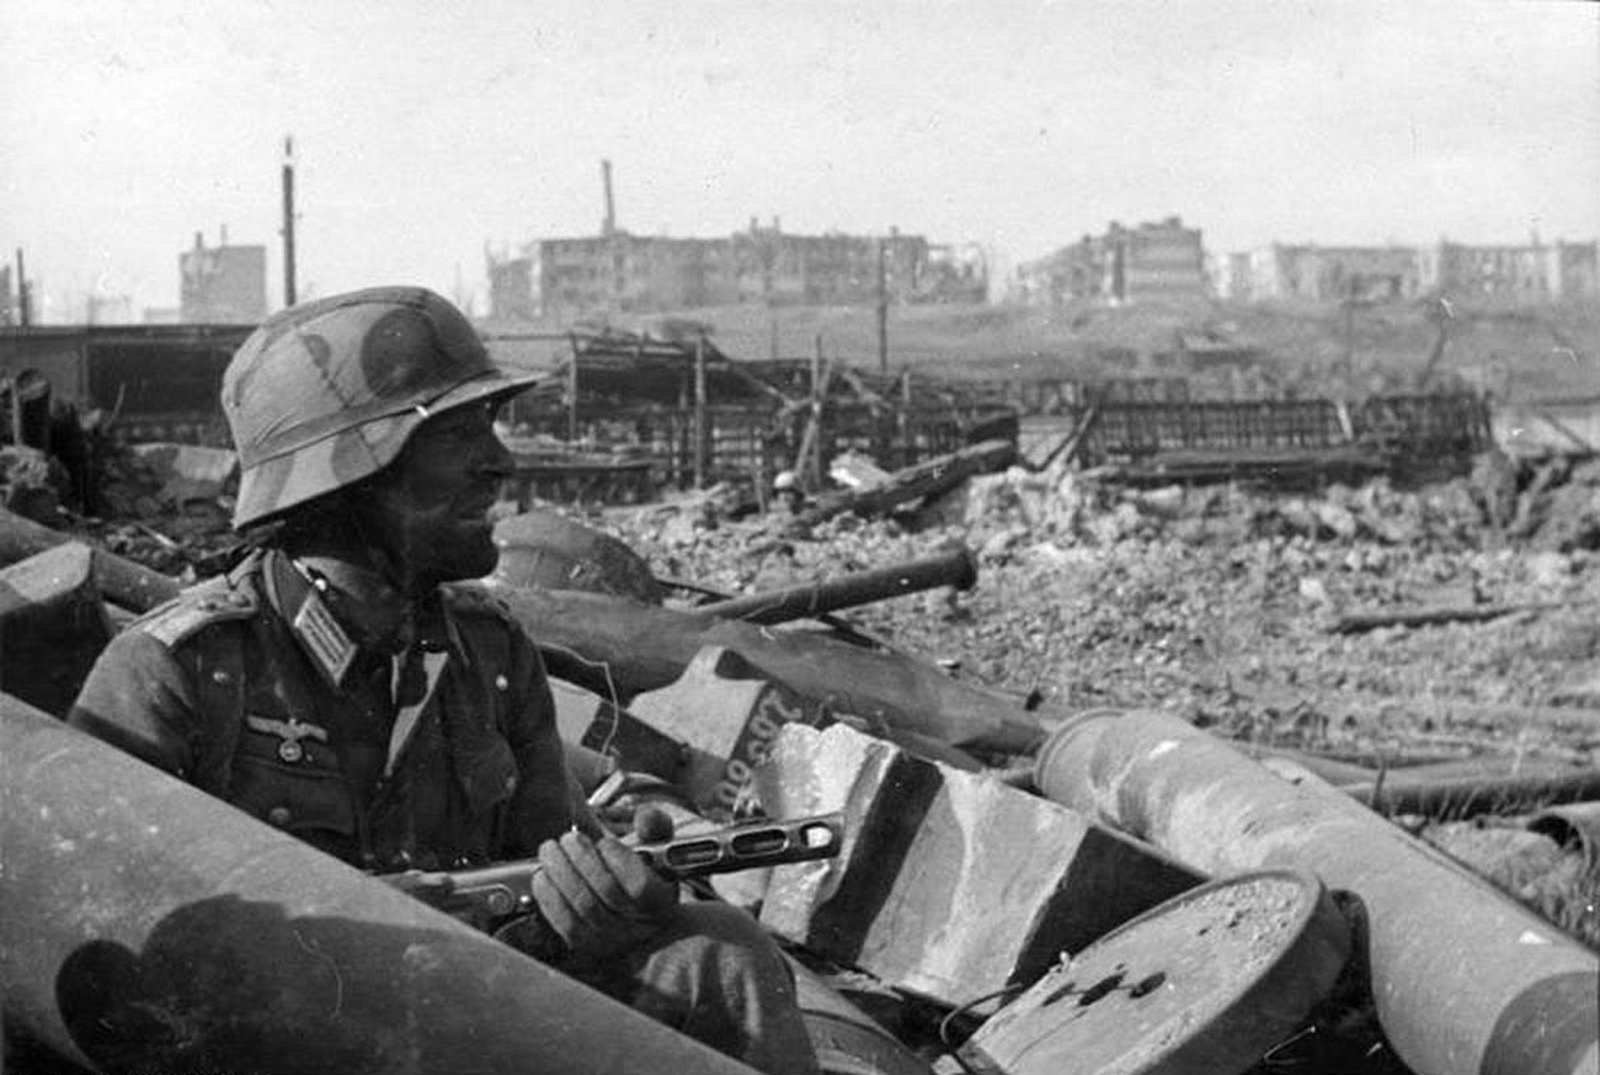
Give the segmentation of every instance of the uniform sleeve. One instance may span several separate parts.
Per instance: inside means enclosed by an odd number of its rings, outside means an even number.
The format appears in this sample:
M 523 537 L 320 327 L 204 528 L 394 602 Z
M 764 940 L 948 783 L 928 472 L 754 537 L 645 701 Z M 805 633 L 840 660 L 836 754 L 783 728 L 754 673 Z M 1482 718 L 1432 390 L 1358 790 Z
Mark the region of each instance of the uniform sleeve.
M 555 718 L 555 707 L 542 661 L 527 635 L 517 628 L 512 651 L 512 677 L 514 685 L 506 735 L 515 756 L 519 780 L 511 802 L 500 858 L 531 857 L 545 840 L 557 837 L 574 825 L 594 837 L 604 832 L 569 768 Z
M 176 776 L 194 782 L 196 775 L 198 721 L 190 678 L 167 646 L 142 630 L 127 630 L 115 637 L 94 665 L 68 716 L 68 723 Z

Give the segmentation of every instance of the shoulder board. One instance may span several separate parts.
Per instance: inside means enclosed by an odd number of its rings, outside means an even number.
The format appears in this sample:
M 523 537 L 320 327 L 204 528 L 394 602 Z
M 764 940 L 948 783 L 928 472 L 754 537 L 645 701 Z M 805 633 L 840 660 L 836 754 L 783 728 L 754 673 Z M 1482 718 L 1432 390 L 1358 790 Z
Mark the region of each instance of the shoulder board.
M 441 586 L 444 603 L 451 613 L 488 615 L 510 622 L 515 622 L 515 618 L 510 608 L 504 600 L 481 584 L 468 582 L 464 583 L 452 583 Z
M 256 613 L 258 606 L 256 599 L 248 589 L 230 587 L 225 578 L 200 585 L 148 613 L 131 624 L 129 629 L 143 631 L 170 649 L 210 623 L 249 618 Z

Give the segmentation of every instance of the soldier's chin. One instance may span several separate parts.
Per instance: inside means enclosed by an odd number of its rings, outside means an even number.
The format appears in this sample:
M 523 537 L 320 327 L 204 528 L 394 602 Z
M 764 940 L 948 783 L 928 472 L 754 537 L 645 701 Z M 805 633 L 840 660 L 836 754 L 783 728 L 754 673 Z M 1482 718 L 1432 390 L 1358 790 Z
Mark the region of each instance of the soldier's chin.
M 474 579 L 483 577 L 493 572 L 498 560 L 498 549 L 492 540 L 492 525 L 486 521 L 481 524 L 463 525 L 459 530 L 449 549 L 437 549 L 440 558 L 448 564 L 450 579 Z

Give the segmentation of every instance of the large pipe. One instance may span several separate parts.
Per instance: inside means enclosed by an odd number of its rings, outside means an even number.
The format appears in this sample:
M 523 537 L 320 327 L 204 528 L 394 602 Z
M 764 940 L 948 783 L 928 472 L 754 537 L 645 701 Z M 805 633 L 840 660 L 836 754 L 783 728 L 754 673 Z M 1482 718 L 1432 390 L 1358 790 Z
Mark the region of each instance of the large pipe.
M 0 880 L 0 966 L 6 1024 L 75 1063 L 108 1072 L 168 1071 L 427 1073 L 486 1072 L 610 1073 L 666 1070 L 749 1074 L 752 1069 L 715 1052 L 262 823 L 19 702 L 0 694 L 0 820 L 5 858 Z
M 1382 773 L 1292 751 L 1268 751 L 1259 760 L 1265 768 L 1294 783 L 1309 774 L 1332 785 L 1352 799 L 1388 817 L 1403 814 L 1458 821 L 1490 813 L 1509 814 L 1538 811 L 1541 807 L 1587 801 L 1600 797 L 1600 769 L 1574 767 L 1560 762 L 1524 762 L 1515 776 L 1509 770 L 1516 765 L 1515 759 L 1482 757 L 1390 769 Z
M 853 573 L 822 581 L 720 601 L 696 607 L 694 611 L 726 619 L 738 619 L 757 624 L 778 624 L 944 586 L 967 591 L 977 580 L 977 560 L 970 549 L 963 546 L 933 557 Z
M 1489 813 L 1511 814 L 1536 811 L 1545 806 L 1587 801 L 1600 796 L 1600 769 L 1569 769 L 1557 772 L 1548 771 L 1518 776 L 1450 777 L 1429 781 L 1424 774 L 1392 769 L 1383 780 L 1339 786 L 1339 790 L 1360 803 L 1389 815 L 1406 814 L 1461 820 Z
M 679 679 L 702 648 L 716 645 L 735 651 L 764 675 L 792 689 L 821 711 L 859 719 L 868 729 L 901 729 L 970 751 L 1007 755 L 1032 754 L 1046 739 L 1041 721 L 1011 698 L 951 676 L 934 665 L 898 654 L 874 651 L 808 631 L 773 631 L 760 625 L 667 608 L 654 608 L 597 593 L 491 586 L 536 643 L 551 673 L 603 696 L 629 700 L 640 692 L 659 689 Z
M 177 580 L 99 547 L 92 545 L 93 551 L 92 569 L 95 582 L 106 600 L 127 610 L 143 612 L 172 598 L 180 592 L 182 586 Z M 75 535 L 56 530 L 0 508 L 0 567 L 8 566 L 59 545 L 81 539 Z
M 1270 867 L 1298 867 L 1316 872 L 1330 888 L 1354 894 L 1364 911 L 1373 996 L 1382 1026 L 1397 1055 L 1419 1075 L 1600 1075 L 1600 959 L 1562 932 L 1442 855 L 1320 781 L 1287 782 L 1211 735 L 1161 713 L 1087 716 L 1061 728 L 1039 753 L 1037 785 L 1049 797 L 1147 840 L 1191 867 L 1222 876 Z

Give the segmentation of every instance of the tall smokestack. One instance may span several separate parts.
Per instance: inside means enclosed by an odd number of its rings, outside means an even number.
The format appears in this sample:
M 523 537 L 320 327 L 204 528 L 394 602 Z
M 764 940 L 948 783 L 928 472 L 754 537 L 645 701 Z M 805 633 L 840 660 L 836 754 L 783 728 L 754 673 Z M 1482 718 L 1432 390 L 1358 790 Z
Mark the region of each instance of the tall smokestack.
M 602 235 L 607 236 L 614 234 L 616 226 L 611 161 L 602 159 L 601 163 L 604 197 L 604 215 L 602 229 Z
M 286 307 L 296 305 L 296 280 L 294 218 L 294 183 L 292 137 L 287 135 L 284 140 L 284 158 L 282 168 L 283 223 L 282 228 L 284 263 L 284 303 Z

